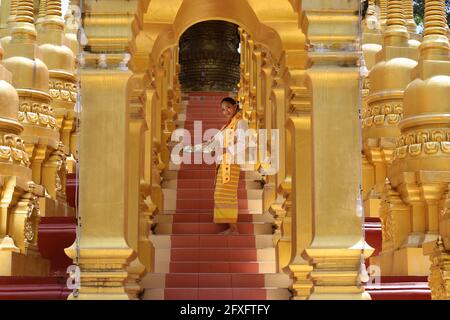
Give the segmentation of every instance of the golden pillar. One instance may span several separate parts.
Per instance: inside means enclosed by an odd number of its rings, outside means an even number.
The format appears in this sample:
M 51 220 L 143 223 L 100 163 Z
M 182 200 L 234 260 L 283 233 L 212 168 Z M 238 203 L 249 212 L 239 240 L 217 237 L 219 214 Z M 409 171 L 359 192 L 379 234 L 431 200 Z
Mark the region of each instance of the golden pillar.
M 401 132 L 396 153 L 396 159 L 392 167 L 392 174 L 401 189 L 406 189 L 410 185 L 412 190 L 417 190 L 418 201 L 421 205 L 417 213 L 413 210 L 412 221 L 419 220 L 421 224 L 420 234 L 414 234 L 419 239 L 418 250 L 423 245 L 423 252 L 431 256 L 431 269 L 430 284 L 433 299 L 450 299 L 449 263 L 450 249 L 450 218 L 448 196 L 450 181 L 450 111 L 448 99 L 450 95 L 450 46 L 447 34 L 445 0 L 426 0 L 425 5 L 425 25 L 423 42 L 420 47 L 420 58 L 417 70 L 418 78 L 411 82 L 405 92 L 404 103 L 404 117 L 399 125 Z M 401 186 L 406 183 L 406 187 Z
M 306 33 L 309 49 L 308 55 L 312 66 L 307 71 L 312 93 L 312 150 L 314 169 L 312 173 L 313 215 L 314 226 L 312 236 L 312 242 L 305 251 L 313 268 L 310 276 L 314 285 L 309 299 L 370 299 L 358 280 L 362 261 L 373 253 L 373 249 L 363 241 L 362 217 L 358 215 L 358 200 L 360 192 L 361 172 L 360 140 L 361 134 L 357 110 L 359 102 L 359 70 L 358 65 L 359 51 L 347 49 L 358 40 L 358 11 L 359 1 L 324 1 L 302 1 L 302 26 Z M 330 25 L 336 26 L 330 29 Z
M 128 188 L 127 227 L 127 241 L 130 246 L 138 255 L 130 264 L 128 271 L 130 278 L 127 287 L 127 291 L 132 298 L 137 298 L 141 289 L 138 284 L 140 277 L 145 272 L 145 267 L 140 260 L 139 256 L 139 244 L 141 236 L 140 232 L 141 216 L 141 181 L 143 173 L 144 159 L 144 133 L 146 126 L 143 107 L 145 103 L 143 92 L 137 88 L 132 95 L 130 107 L 129 134 L 128 169 Z M 134 79 L 136 82 L 140 79 Z
M 89 68 L 80 70 L 80 79 L 83 85 L 81 93 L 83 110 L 81 117 L 79 160 L 80 164 L 79 179 L 80 183 L 79 206 L 81 225 L 77 240 L 70 248 L 66 249 L 67 254 L 79 264 L 81 271 L 81 286 L 77 299 L 129 299 L 125 291 L 124 282 L 128 275 L 126 267 L 134 251 L 127 245 L 125 230 L 126 223 L 127 176 L 128 128 L 128 103 L 129 99 L 128 82 L 132 74 L 130 71 L 125 71 Z
M 127 242 L 128 202 L 128 153 L 130 149 L 129 128 L 129 120 L 131 91 L 130 80 L 133 74 L 127 67 L 130 56 L 127 52 L 133 53 L 135 33 L 139 29 L 130 27 L 142 25 L 142 1 L 103 1 L 87 0 L 84 5 L 90 9 L 90 15 L 85 17 L 84 26 L 89 42 L 90 53 L 85 55 L 86 65 L 80 71 L 82 105 L 81 124 L 79 138 L 79 161 L 80 165 L 79 178 L 80 184 L 79 207 L 81 224 L 77 241 L 65 251 L 79 265 L 81 272 L 81 286 L 77 295 L 71 295 L 70 299 L 130 299 L 126 287 L 130 287 L 127 270 L 128 264 L 137 256 Z
M 313 219 L 312 176 L 313 169 L 312 144 L 311 111 L 310 91 L 305 82 L 306 78 L 306 74 L 304 70 L 296 70 L 294 69 L 289 72 L 290 76 L 288 82 L 290 85 L 290 106 L 289 115 L 286 125 L 288 132 L 290 144 L 290 154 L 285 160 L 292 164 L 291 180 L 292 184 L 291 199 L 292 203 L 291 214 L 291 225 L 292 229 L 291 242 L 291 259 L 289 263 L 289 267 L 294 281 L 291 287 L 294 294 L 292 299 L 307 299 L 310 295 L 313 285 L 310 275 L 313 268 L 305 257 L 305 249 L 310 245 L 312 238 Z M 301 61 L 305 59 L 298 58 Z

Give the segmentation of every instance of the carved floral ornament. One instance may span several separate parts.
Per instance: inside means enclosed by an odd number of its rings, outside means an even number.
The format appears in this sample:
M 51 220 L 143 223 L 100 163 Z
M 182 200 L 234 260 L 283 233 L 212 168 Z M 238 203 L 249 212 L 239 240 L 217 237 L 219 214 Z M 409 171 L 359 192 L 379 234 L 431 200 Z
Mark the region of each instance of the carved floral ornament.
M 27 166 L 30 164 L 29 158 L 27 153 L 25 149 L 23 140 L 18 136 L 11 134 L 6 134 L 0 137 L 0 161 L 5 162 L 9 162 Z
M 53 79 L 49 81 L 49 91 L 50 95 L 53 99 L 76 103 L 77 99 L 77 87 L 76 83 L 68 82 L 64 82 L 60 80 L 53 80 Z
M 403 107 L 401 103 L 388 103 L 386 104 L 377 104 L 362 109 L 362 116 L 363 120 L 362 123 L 362 127 L 365 128 L 375 126 L 381 126 L 388 125 L 390 126 L 398 124 L 402 118 L 403 111 Z
M 436 154 L 439 152 L 446 154 L 450 154 L 450 130 L 440 129 L 436 129 L 432 130 L 423 130 L 410 132 L 406 134 L 402 134 L 397 141 L 397 147 L 394 153 L 394 159 L 400 159 L 404 158 L 408 155 L 413 156 L 417 156 L 423 154 L 429 155 Z
M 37 125 L 42 127 L 46 127 L 52 129 L 57 129 L 57 124 L 54 115 L 53 108 L 45 103 L 39 103 L 31 101 L 25 101 L 20 104 L 19 109 L 18 118 L 21 123 Z

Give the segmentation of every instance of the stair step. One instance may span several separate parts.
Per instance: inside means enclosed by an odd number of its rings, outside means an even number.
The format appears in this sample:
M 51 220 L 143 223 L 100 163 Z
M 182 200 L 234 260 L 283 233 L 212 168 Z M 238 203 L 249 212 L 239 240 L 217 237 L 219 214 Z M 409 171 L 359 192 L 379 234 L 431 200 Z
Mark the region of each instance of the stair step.
M 192 235 L 168 235 L 150 235 L 149 238 L 155 248 L 159 249 L 168 248 L 253 248 L 257 249 L 264 248 L 269 248 L 273 247 L 273 234 L 246 235 L 242 234 L 238 235 L 225 235 L 209 234 L 202 235 L 198 234 Z
M 371 296 L 373 300 L 431 300 L 431 291 L 429 287 L 427 282 L 400 282 L 398 283 L 382 283 L 378 285 L 367 285 L 366 290 Z
M 221 262 L 219 261 L 228 262 L 254 262 L 263 261 L 261 262 L 275 261 L 275 248 L 269 248 L 258 249 L 252 248 L 185 248 L 159 249 L 155 249 L 155 259 L 159 262 Z
M 155 223 L 205 223 L 212 223 L 214 217 L 213 213 L 165 213 L 157 215 L 154 220 Z M 272 215 L 268 214 L 239 214 L 238 217 L 238 222 L 249 222 L 272 223 L 274 219 Z
M 203 289 L 195 288 L 191 289 L 183 288 L 171 288 L 167 289 L 146 289 L 143 298 L 145 300 L 289 300 L 291 295 L 287 289 L 275 289 L 271 288 L 265 289 L 253 289 L 242 288 L 232 289 L 228 288 L 210 289 Z
M 218 273 L 211 273 L 207 274 L 199 273 L 179 273 L 175 274 L 155 273 L 149 273 L 142 279 L 140 284 L 142 288 L 147 289 L 170 288 L 287 288 L 292 282 L 288 275 L 275 273 L 267 274 L 254 273 L 242 274 Z
M 180 262 L 169 262 L 169 270 L 162 270 L 163 268 L 156 272 L 184 273 L 276 273 L 275 263 L 273 261 L 263 262 L 229 262 L 227 261 L 199 262 L 178 261 Z M 160 264 L 164 264 L 164 262 L 157 262 L 155 268 L 155 269 L 159 269 Z
M 160 223 L 156 225 L 155 232 L 157 234 L 217 234 L 222 231 L 226 229 L 226 225 L 211 223 Z M 241 234 L 272 234 L 272 224 L 266 223 L 254 223 L 238 222 L 237 226 Z

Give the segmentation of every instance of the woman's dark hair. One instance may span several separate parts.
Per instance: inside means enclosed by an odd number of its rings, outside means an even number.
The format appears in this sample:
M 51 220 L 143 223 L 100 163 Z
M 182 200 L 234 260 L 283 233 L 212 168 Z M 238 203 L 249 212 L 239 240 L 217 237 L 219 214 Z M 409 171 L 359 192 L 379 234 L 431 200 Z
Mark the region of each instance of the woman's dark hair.
M 237 101 L 230 97 L 225 97 L 227 98 L 223 98 L 221 102 L 221 103 L 226 102 L 227 102 L 234 106 L 234 105 L 238 105 Z

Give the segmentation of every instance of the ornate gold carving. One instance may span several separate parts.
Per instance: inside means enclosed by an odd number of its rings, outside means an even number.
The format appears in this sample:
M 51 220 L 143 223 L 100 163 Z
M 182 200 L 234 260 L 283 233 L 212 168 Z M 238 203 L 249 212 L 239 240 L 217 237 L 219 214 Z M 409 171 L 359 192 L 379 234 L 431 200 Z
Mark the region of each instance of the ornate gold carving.
M 0 161 L 5 162 L 9 162 L 19 164 L 25 166 L 29 166 L 30 162 L 27 152 L 26 152 L 23 140 L 19 136 L 12 134 L 6 134 L 4 135 L 0 135 Z
M 375 126 L 384 126 L 382 125 L 391 126 L 395 126 L 399 123 L 402 118 L 403 112 L 403 108 L 401 103 L 381 103 L 377 104 L 368 106 L 362 110 L 362 119 L 363 117 L 362 126 L 364 128 Z
M 30 124 L 35 125 L 46 128 L 53 129 L 57 129 L 57 125 L 56 120 L 54 116 L 53 108 L 49 104 L 36 102 L 34 100 L 23 98 L 21 101 L 19 108 L 19 113 L 18 118 L 21 123 L 26 124 Z
M 408 214 L 408 208 L 401 198 L 400 193 L 394 190 L 389 182 L 387 180 L 382 195 L 382 201 L 380 209 L 380 216 L 382 223 L 382 245 L 383 251 L 388 251 L 398 249 L 407 235 L 409 230 L 405 230 L 405 226 L 409 226 L 407 219 L 403 218 Z
M 428 280 L 430 286 L 432 298 L 434 300 L 450 300 L 450 252 L 446 250 L 443 244 L 441 236 L 437 241 L 433 253 L 429 256 L 432 263 Z
M 421 130 L 413 131 L 402 134 L 397 141 L 397 147 L 394 153 L 394 159 L 403 159 L 409 155 L 415 157 L 421 155 L 433 155 L 441 153 L 448 154 L 450 153 L 450 130 L 444 129 L 435 129 L 425 130 Z
M 49 93 L 53 99 L 76 103 L 77 99 L 77 87 L 76 83 L 57 79 L 50 79 L 49 84 Z

